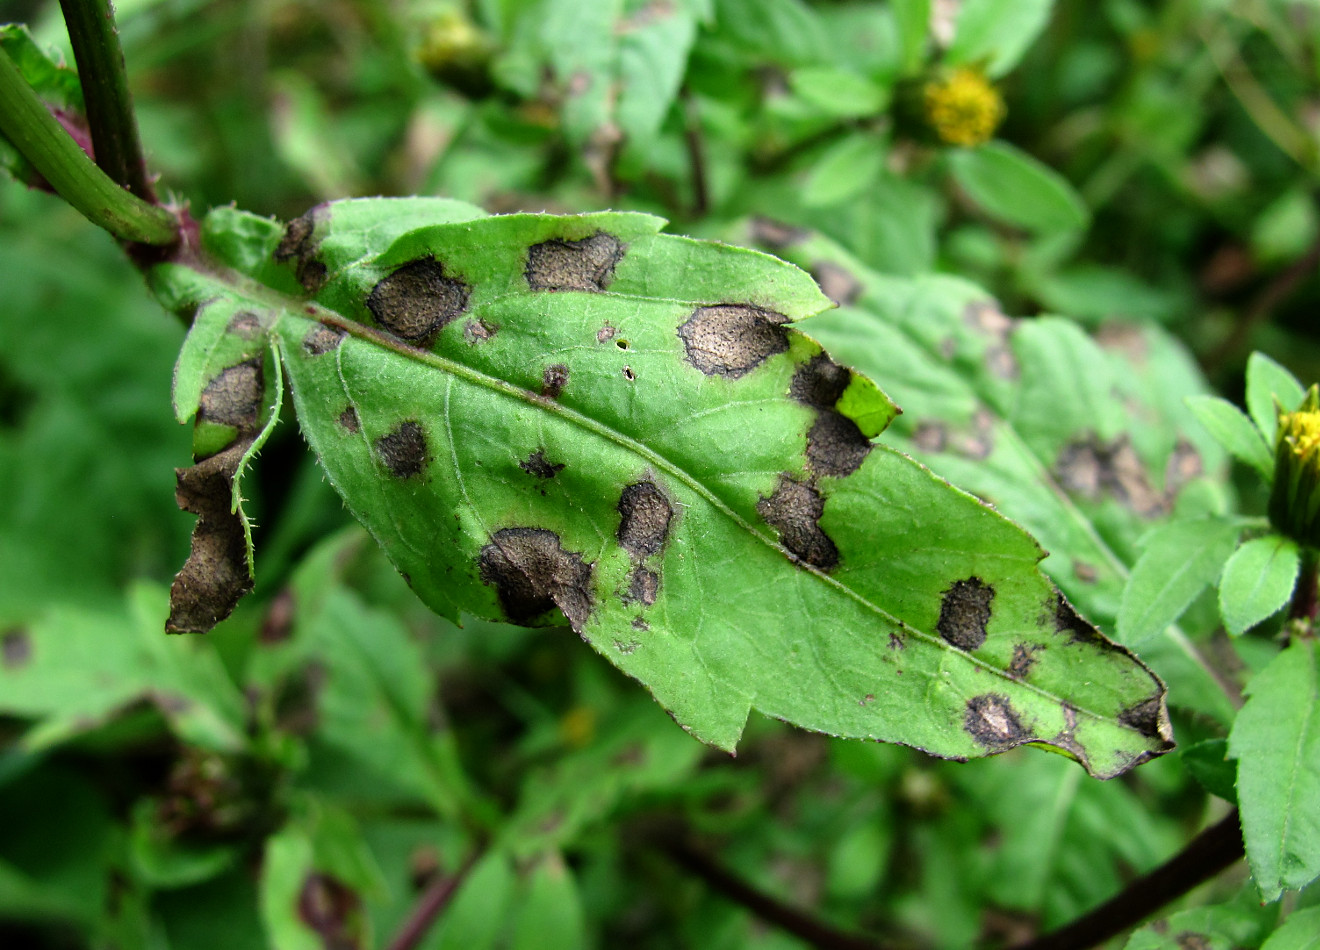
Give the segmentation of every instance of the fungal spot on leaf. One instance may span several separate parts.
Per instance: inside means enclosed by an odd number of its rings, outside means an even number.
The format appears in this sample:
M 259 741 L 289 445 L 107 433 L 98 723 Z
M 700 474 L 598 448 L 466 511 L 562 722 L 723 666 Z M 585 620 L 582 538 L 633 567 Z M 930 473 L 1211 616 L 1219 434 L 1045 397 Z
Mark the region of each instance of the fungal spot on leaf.
M 789 321 L 784 315 L 745 304 L 723 304 L 698 308 L 688 320 L 678 328 L 678 334 L 685 346 L 688 361 L 704 374 L 739 378 L 754 369 L 771 356 L 788 350 L 787 330 L 782 326 Z
M 593 236 L 579 240 L 554 239 L 532 246 L 528 253 L 525 275 L 530 289 L 534 291 L 571 291 L 600 292 L 605 290 L 613 278 L 615 265 L 623 258 L 626 247 L 616 236 L 599 231 Z
M 367 298 L 366 305 L 378 323 L 399 338 L 418 346 L 427 347 L 442 329 L 466 310 L 469 297 L 469 286 L 459 279 L 445 276 L 442 264 L 433 258 L 423 258 L 406 264 L 378 282 Z
M 539 479 L 546 480 L 553 478 L 566 467 L 563 463 L 552 463 L 547 459 L 543 450 L 537 448 L 526 460 L 519 462 L 519 467 L 525 472 Z
M 956 581 L 944 592 L 939 617 L 936 628 L 945 641 L 962 650 L 971 651 L 979 648 L 986 640 L 986 627 L 991 617 L 991 603 L 995 595 L 994 588 L 986 584 L 977 577 L 973 576 L 966 579 Z
M 822 292 L 838 306 L 847 306 L 853 304 L 860 296 L 864 288 L 860 281 L 851 273 L 839 265 L 829 261 L 819 261 L 809 269 Z
M 649 623 L 641 617 L 635 617 L 631 623 L 632 627 L 640 631 L 650 631 Z
M 302 342 L 304 350 L 311 356 L 319 356 L 331 351 L 338 347 L 346 335 L 344 331 L 319 323 L 309 330 Z
M 345 430 L 350 433 L 356 433 L 360 431 L 360 420 L 356 409 L 352 406 L 348 406 L 341 412 L 337 418 L 338 424 Z
M 1164 482 L 1165 494 L 1171 497 L 1177 494 L 1185 485 L 1203 474 L 1204 470 L 1203 462 L 1196 448 L 1188 441 L 1180 438 L 1177 441 L 1166 465 Z
M 624 602 L 640 602 L 646 606 L 652 606 L 656 601 L 660 584 L 660 578 L 658 574 L 644 567 L 638 566 L 631 575 L 629 588 L 627 593 L 623 598 Z
M 1179 950 L 1211 950 L 1213 943 L 1207 935 L 1199 932 L 1183 931 L 1175 936 L 1174 941 Z
M 314 294 L 324 285 L 327 275 L 327 267 L 315 259 L 320 243 L 315 234 L 317 222 L 327 214 L 325 205 L 318 205 L 289 223 L 274 255 L 276 262 L 294 262 L 296 278 L 308 293 Z
M 809 484 L 796 481 L 787 474 L 781 474 L 775 492 L 770 497 L 761 497 L 757 503 L 757 511 L 766 522 L 777 531 L 781 544 L 799 561 L 825 571 L 831 570 L 839 564 L 839 550 L 818 523 L 823 513 L 824 501 L 818 492 Z
M 616 333 L 616 329 L 607 322 L 596 332 L 596 338 L 598 342 L 603 343 L 613 338 Z
M 1054 467 L 1055 477 L 1066 490 L 1093 502 L 1107 495 L 1142 517 L 1153 518 L 1166 514 L 1169 508 L 1169 499 L 1151 486 L 1144 466 L 1127 435 L 1123 435 L 1108 443 L 1093 436 L 1069 443 L 1061 450 Z
M 569 368 L 563 364 L 551 364 L 543 370 L 541 395 L 551 399 L 558 399 L 569 380 Z
M 945 449 L 948 437 L 947 428 L 941 422 L 928 421 L 918 424 L 912 435 L 912 441 L 918 449 L 928 452 L 940 452 Z
M 226 332 L 231 333 L 245 340 L 254 340 L 258 338 L 263 330 L 260 320 L 256 314 L 250 311 L 243 311 L 233 316 L 226 327 Z
M 260 412 L 264 388 L 262 363 L 261 358 L 257 358 L 227 368 L 210 381 L 201 394 L 199 402 L 199 419 L 244 430 L 254 427 Z
M 1051 608 L 1053 614 L 1055 631 L 1069 634 L 1069 644 L 1089 644 L 1103 646 L 1109 644 L 1095 627 L 1079 616 L 1061 592 L 1055 591 Z
M 622 492 L 617 508 L 621 518 L 616 537 L 620 544 L 635 558 L 645 558 L 659 551 L 667 539 L 674 511 L 668 499 L 653 481 L 645 480 L 628 486 Z
M 1078 581 L 1088 584 L 1094 584 L 1098 578 L 1098 573 L 1096 567 L 1087 562 L 1075 559 L 1072 563 L 1073 572 Z
M 396 478 L 407 478 L 421 474 L 428 460 L 428 454 L 425 432 L 420 423 L 411 420 L 400 423 L 394 430 L 375 440 L 375 451 L 384 465 Z
M 488 340 L 494 336 L 499 327 L 487 323 L 483 320 L 470 320 L 464 323 L 463 335 L 466 342 L 471 346 Z
M 994 446 L 993 416 L 986 410 L 980 409 L 973 416 L 970 431 L 963 432 L 950 441 L 949 448 L 966 458 L 974 460 L 983 460 L 992 453 Z
M 1118 713 L 1118 722 L 1133 729 L 1146 738 L 1167 738 L 1168 726 L 1165 720 L 1164 706 L 1161 695 L 1157 694 Z
M 481 582 L 495 587 L 500 602 L 509 620 L 518 624 L 529 625 L 555 607 L 559 608 L 576 631 L 580 630 L 592 610 L 591 583 L 592 565 L 583 561 L 580 554 L 563 550 L 557 533 L 537 528 L 507 528 L 495 532 L 490 543 L 482 548 L 478 562 Z
M 873 693 L 869 693 L 859 700 L 859 705 L 864 707 L 875 701 L 875 696 Z
M 21 627 L 7 630 L 0 639 L 0 661 L 5 669 L 15 669 L 26 665 L 30 660 L 32 652 L 31 636 Z
M 753 219 L 751 226 L 751 236 L 753 241 L 774 250 L 783 250 L 806 239 L 809 235 L 808 231 L 771 219 L 759 216 Z
M 629 381 L 633 381 L 637 378 L 634 372 L 629 366 L 624 366 L 622 371 L 623 377 Z
M 1015 380 L 1020 376 L 1020 367 L 1010 345 L 1010 339 L 1014 321 L 1002 313 L 995 304 L 985 302 L 975 302 L 968 305 L 963 314 L 965 325 L 989 337 L 990 341 L 984 352 L 983 358 L 990 373 L 1000 379 Z
M 990 750 L 1002 751 L 1029 740 L 1029 735 L 1007 697 L 993 692 L 971 698 L 967 701 L 963 726 L 973 739 Z
M 888 647 L 892 650 L 901 650 L 905 649 L 906 645 L 904 638 L 899 633 L 891 632 L 888 637 Z
M 1008 671 L 1009 675 L 1016 679 L 1021 679 L 1026 676 L 1036 661 L 1036 653 L 1042 648 L 1038 645 L 1030 645 L 1023 643 L 1019 643 L 1014 646 L 1014 650 Z
M 297 913 L 302 922 L 318 936 L 326 950 L 351 950 L 362 946 L 363 916 L 361 912 L 361 900 L 358 894 L 334 877 L 320 873 L 311 873 L 305 879 L 298 894 Z
M 629 655 L 633 653 L 641 645 L 636 641 L 623 641 L 615 639 L 613 642 L 616 649 L 620 654 Z M 633 625 L 636 626 L 636 620 Z
M 853 421 L 840 413 L 829 410 L 821 412 L 807 435 L 806 459 L 813 471 L 819 474 L 840 477 L 847 476 L 858 469 L 872 448 L 872 443 L 863 434 Z
M 790 384 L 789 394 L 799 402 L 817 409 L 832 409 L 842 396 L 852 378 L 852 371 L 836 363 L 826 354 L 820 353 L 798 367 Z

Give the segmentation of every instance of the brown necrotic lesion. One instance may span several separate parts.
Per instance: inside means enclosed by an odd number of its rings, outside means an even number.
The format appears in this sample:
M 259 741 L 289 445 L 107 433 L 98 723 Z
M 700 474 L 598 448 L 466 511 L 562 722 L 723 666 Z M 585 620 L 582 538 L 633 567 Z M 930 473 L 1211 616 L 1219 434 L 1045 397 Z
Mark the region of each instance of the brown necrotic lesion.
M 373 288 L 366 301 L 367 308 L 378 323 L 392 334 L 409 343 L 424 347 L 429 346 L 443 328 L 467 311 L 470 293 L 468 285 L 455 277 L 447 275 L 441 262 L 429 257 L 405 264 L 378 282 Z
M 529 288 L 533 291 L 562 291 L 603 292 L 613 280 L 615 267 L 626 251 L 626 246 L 616 236 L 603 232 L 598 232 L 592 236 L 578 240 L 552 239 L 532 246 L 528 252 L 525 275 Z

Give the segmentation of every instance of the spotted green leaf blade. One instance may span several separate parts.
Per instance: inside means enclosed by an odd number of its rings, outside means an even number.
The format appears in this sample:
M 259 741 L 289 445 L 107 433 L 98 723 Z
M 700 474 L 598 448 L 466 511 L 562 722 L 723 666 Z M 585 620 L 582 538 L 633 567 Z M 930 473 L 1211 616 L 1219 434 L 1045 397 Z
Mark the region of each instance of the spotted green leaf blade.
M 1300 568 L 1300 551 L 1296 542 L 1283 536 L 1271 534 L 1245 542 L 1233 554 L 1225 565 L 1219 588 L 1220 608 L 1228 633 L 1237 636 L 1269 617 L 1285 605 L 1293 591 Z
M 1238 717 L 1229 738 L 1229 754 L 1238 761 L 1237 789 L 1247 856 L 1257 886 L 1264 901 L 1276 900 L 1283 890 L 1302 888 L 1320 873 L 1320 678 L 1314 641 L 1297 640 L 1252 679 L 1247 688 L 1248 699 Z
M 948 757 L 980 757 L 1026 743 L 1050 745 L 1108 777 L 1170 747 L 1162 683 L 1077 615 L 1039 571 L 1040 548 L 1025 532 L 899 453 L 869 441 L 897 411 L 874 383 L 830 361 L 813 340 L 785 326 L 829 305 L 808 275 L 761 253 L 659 234 L 660 220 L 641 215 L 503 216 L 418 228 L 381 251 L 363 242 L 357 256 L 332 204 L 313 228 L 295 221 L 298 250 L 288 261 L 316 302 L 268 297 L 267 322 L 286 363 L 301 424 L 332 481 L 424 601 L 448 616 L 466 613 L 536 625 L 567 622 L 602 654 L 646 685 L 685 728 L 709 743 L 732 750 L 752 708 L 827 733 L 902 742 Z M 320 268 L 320 244 L 333 236 L 342 255 Z

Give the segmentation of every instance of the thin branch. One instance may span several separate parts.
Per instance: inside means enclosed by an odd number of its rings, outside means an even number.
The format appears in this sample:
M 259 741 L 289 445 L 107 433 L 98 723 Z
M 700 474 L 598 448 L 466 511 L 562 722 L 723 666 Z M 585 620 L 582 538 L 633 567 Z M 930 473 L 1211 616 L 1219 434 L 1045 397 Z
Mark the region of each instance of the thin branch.
M 1229 336 L 1204 358 L 1203 365 L 1207 372 L 1212 372 L 1247 345 L 1252 332 L 1270 317 L 1274 310 L 1320 267 L 1320 238 L 1303 255 L 1272 278 L 1268 284 L 1255 296 L 1242 319 L 1235 326 Z
M 148 180 L 127 80 L 125 65 L 110 0 L 60 0 L 76 62 L 97 164 L 114 181 L 144 201 L 154 204 L 157 200 Z
M 484 852 L 483 847 L 474 849 L 459 869 L 451 875 L 440 875 L 424 890 L 401 927 L 387 946 L 386 950 L 413 950 L 421 944 L 436 920 L 447 907 L 457 891 Z
M 750 911 L 759 917 L 821 950 L 884 950 L 883 945 L 868 937 L 839 930 L 825 922 L 760 891 L 734 875 L 710 857 L 681 840 L 662 845 L 662 851 L 681 867 L 701 879 L 713 890 Z
M 55 191 L 88 219 L 121 239 L 159 246 L 174 245 L 179 239 L 179 224 L 167 210 L 144 201 L 123 189 L 100 170 L 47 109 L 7 53 L 0 51 L 0 131 L 46 180 Z
M 1236 809 L 1221 821 L 1197 836 L 1180 852 L 1159 868 L 1132 882 L 1113 898 L 1088 913 L 1057 930 L 1016 946 L 1012 950 L 1087 950 L 1133 927 L 1162 907 L 1213 877 L 1240 859 L 1244 853 L 1238 813 Z
M 685 136 L 692 179 L 693 201 L 693 216 L 702 218 L 709 212 L 710 200 L 704 140 L 697 105 L 689 89 L 685 88 L 682 91 L 685 125 Z

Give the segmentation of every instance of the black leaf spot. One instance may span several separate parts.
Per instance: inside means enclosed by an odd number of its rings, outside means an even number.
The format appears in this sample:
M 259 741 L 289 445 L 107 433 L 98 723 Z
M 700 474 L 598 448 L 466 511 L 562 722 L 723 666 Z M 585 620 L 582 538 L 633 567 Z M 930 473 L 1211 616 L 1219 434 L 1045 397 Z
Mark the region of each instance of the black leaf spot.
M 590 614 L 592 607 L 591 583 L 592 565 L 583 561 L 580 554 L 563 550 L 557 533 L 537 528 L 506 528 L 494 533 L 489 544 L 482 548 L 478 562 L 481 580 L 494 587 L 507 617 L 514 623 L 529 625 L 557 606 L 576 630 L 580 630 Z
M 790 384 L 790 395 L 799 402 L 817 409 L 833 409 L 852 380 L 852 371 L 834 362 L 828 355 L 821 353 L 799 366 Z
M 651 606 L 656 602 L 660 584 L 660 578 L 658 574 L 644 567 L 638 566 L 632 573 L 628 592 L 623 598 L 624 602 L 640 602 L 646 606 Z
M 404 421 L 389 433 L 375 440 L 375 449 L 382 462 L 396 478 L 406 478 L 418 475 L 422 472 L 428 460 L 428 454 L 425 432 L 421 424 L 415 421 Z
M 757 367 L 770 356 L 788 351 L 787 331 L 783 325 L 788 322 L 784 315 L 745 304 L 723 304 L 699 308 L 677 331 L 686 348 L 688 361 L 704 374 L 739 378 Z
M 821 411 L 807 436 L 806 457 L 811 469 L 819 474 L 840 477 L 847 476 L 858 469 L 872 448 L 872 444 L 851 419 L 833 410 Z
M 302 344 L 305 351 L 312 356 L 319 356 L 331 351 L 338 347 L 346 335 L 344 331 L 319 323 L 304 336 Z
M 566 467 L 563 463 L 552 463 L 547 459 L 543 450 L 537 448 L 526 460 L 519 462 L 519 467 L 525 472 L 539 479 L 546 480 L 553 478 Z
M 1167 726 L 1164 720 L 1165 715 L 1163 702 L 1161 694 L 1157 694 L 1124 710 L 1118 716 L 1119 722 L 1148 738 L 1166 738 Z
M 369 295 L 366 304 L 378 323 L 399 338 L 419 346 L 429 346 L 441 329 L 465 312 L 469 297 L 469 286 L 460 280 L 445 276 L 442 264 L 432 258 L 423 258 L 406 264 L 378 282 Z
M 553 364 L 545 367 L 543 373 L 541 396 L 552 399 L 558 398 L 569 381 L 570 372 L 568 366 L 561 364 Z
M 847 306 L 856 302 L 864 288 L 856 276 L 841 266 L 829 261 L 819 261 L 809 269 L 822 292 L 836 305 Z
M 1008 671 L 1009 675 L 1016 679 L 1021 679 L 1026 676 L 1036 661 L 1036 653 L 1042 648 L 1037 645 L 1029 645 L 1025 643 L 1019 643 L 1014 646 L 1014 650 Z
M 469 345 L 473 345 L 484 342 L 492 338 L 498 330 L 498 326 L 489 324 L 483 320 L 470 320 L 465 322 L 463 331 L 464 339 Z
M 289 223 L 274 255 L 276 262 L 294 262 L 296 278 L 306 291 L 313 294 L 320 290 L 327 278 L 327 267 L 315 258 L 319 250 L 320 241 L 316 236 L 317 223 L 325 217 L 327 210 L 325 205 L 319 205 Z
M 977 577 L 973 576 L 963 580 L 955 581 L 943 594 L 937 630 L 946 642 L 963 650 L 971 651 L 980 647 L 986 640 L 986 627 L 991 615 L 991 603 L 995 595 L 994 589 Z
M 534 291 L 571 291 L 600 292 L 605 290 L 613 278 L 615 267 L 625 254 L 626 247 L 615 235 L 600 232 L 590 237 L 578 240 L 552 239 L 529 248 L 525 274 L 530 289 Z
M 990 750 L 1002 751 L 1029 740 L 1029 733 L 1023 726 L 1007 697 L 995 692 L 972 697 L 965 706 L 964 728 L 976 741 Z
M 617 534 L 620 544 L 635 558 L 645 558 L 659 551 L 667 539 L 674 510 L 668 499 L 658 486 L 648 480 L 629 485 L 623 490 L 617 507 L 621 518 Z
M 226 332 L 231 333 L 245 340 L 256 340 L 262 332 L 262 326 L 260 320 L 256 314 L 250 311 L 242 311 L 232 317 L 226 328 Z
M 360 420 L 356 409 L 352 406 L 348 406 L 341 412 L 337 418 L 338 424 L 345 430 L 350 433 L 356 433 L 360 431 Z
M 264 389 L 262 360 L 257 358 L 227 368 L 210 381 L 201 394 L 199 402 L 199 419 L 209 422 L 232 426 L 244 430 L 254 427 L 260 412 Z
M 840 559 L 838 549 L 818 523 L 823 513 L 824 501 L 818 492 L 809 484 L 796 481 L 786 473 L 780 476 L 775 492 L 769 497 L 762 497 L 757 504 L 757 511 L 765 521 L 778 532 L 780 543 L 797 559 L 811 566 L 827 571 L 837 566 Z

